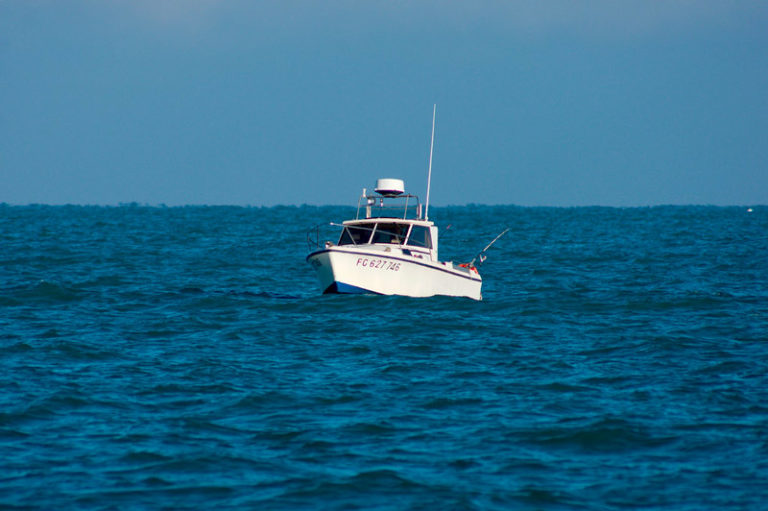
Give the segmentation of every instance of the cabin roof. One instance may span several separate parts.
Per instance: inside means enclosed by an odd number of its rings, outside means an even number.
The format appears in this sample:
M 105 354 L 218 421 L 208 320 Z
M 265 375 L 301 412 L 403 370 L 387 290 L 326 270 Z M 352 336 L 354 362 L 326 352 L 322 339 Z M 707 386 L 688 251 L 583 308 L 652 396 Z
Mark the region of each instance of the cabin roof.
M 367 224 L 384 223 L 409 224 L 420 225 L 429 227 L 434 226 L 434 222 L 420 219 L 405 219 L 398 217 L 373 217 L 369 218 L 365 218 L 343 221 L 343 225 Z

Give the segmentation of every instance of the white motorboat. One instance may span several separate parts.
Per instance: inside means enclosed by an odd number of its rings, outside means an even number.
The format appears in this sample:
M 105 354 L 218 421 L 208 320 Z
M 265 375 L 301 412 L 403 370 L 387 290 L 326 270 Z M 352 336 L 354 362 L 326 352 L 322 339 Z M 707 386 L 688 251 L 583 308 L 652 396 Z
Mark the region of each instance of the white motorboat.
M 404 182 L 398 179 L 378 179 L 374 195 L 367 195 L 365 188 L 358 202 L 358 212 L 355 219 L 345 221 L 341 224 L 330 224 L 341 228 L 341 234 L 336 242 L 327 241 L 318 247 L 319 230 L 315 230 L 315 237 L 307 236 L 316 247 L 306 258 L 316 271 L 323 293 L 361 293 L 423 297 L 438 295 L 466 297 L 481 301 L 482 278 L 474 265 L 438 261 L 438 227 L 424 215 L 417 195 L 404 194 Z
M 374 195 L 368 195 L 365 188 L 358 202 L 356 218 L 332 225 L 341 228 L 341 233 L 336 242 L 328 241 L 321 245 L 319 228 L 315 228 L 314 237 L 308 232 L 311 253 L 306 258 L 316 271 L 323 293 L 358 293 L 423 297 L 439 295 L 463 297 L 481 300 L 482 279 L 474 263 L 485 259 L 484 252 L 510 229 L 501 233 L 468 263 L 441 262 L 438 258 L 438 228 L 428 218 L 436 106 L 433 114 L 426 201 L 423 213 L 418 197 L 405 193 L 404 181 L 397 179 L 378 179 Z

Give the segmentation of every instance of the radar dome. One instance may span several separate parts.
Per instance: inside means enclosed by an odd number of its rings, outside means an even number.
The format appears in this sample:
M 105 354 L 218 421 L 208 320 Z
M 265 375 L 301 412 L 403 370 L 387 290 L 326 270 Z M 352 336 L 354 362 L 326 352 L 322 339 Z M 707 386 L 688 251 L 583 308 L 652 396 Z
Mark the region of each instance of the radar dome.
M 382 179 L 378 179 L 376 185 L 375 192 L 386 197 L 394 197 L 404 193 L 404 181 L 400 179 L 395 179 L 386 178 Z

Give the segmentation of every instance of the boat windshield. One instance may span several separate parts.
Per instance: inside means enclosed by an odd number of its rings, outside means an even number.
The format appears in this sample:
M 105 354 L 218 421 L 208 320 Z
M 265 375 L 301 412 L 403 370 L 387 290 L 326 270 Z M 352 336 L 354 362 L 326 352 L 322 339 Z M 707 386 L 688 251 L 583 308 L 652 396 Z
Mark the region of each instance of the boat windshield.
M 400 244 L 404 243 L 407 235 L 409 226 L 408 224 L 386 223 L 377 223 L 375 231 L 372 239 L 372 243 L 379 243 Z
M 372 229 L 368 227 L 356 226 L 346 226 L 343 230 L 338 245 L 355 245 L 368 243 L 371 235 Z
M 432 242 L 429 228 L 421 225 L 411 225 L 407 223 L 389 222 L 370 223 L 363 225 L 347 225 L 343 228 L 338 245 L 357 245 L 370 243 L 377 244 L 395 244 L 400 245 L 404 244 L 417 247 L 432 248 Z

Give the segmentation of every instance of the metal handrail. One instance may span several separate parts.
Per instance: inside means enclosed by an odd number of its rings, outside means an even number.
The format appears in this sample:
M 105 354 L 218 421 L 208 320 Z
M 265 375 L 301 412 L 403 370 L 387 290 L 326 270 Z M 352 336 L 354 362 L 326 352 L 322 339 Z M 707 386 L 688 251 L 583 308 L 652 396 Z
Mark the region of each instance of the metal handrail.
M 318 242 L 319 244 L 319 226 L 322 224 L 318 224 L 307 230 L 306 235 L 306 240 L 308 245 L 308 249 L 310 252 L 314 248 L 319 247 Z M 313 230 L 314 229 L 315 236 L 313 240 L 312 236 Z
M 356 220 L 360 220 L 360 212 L 361 208 L 366 208 L 366 213 L 369 207 L 378 211 L 391 210 L 403 210 L 402 219 L 408 219 L 408 211 L 409 207 L 415 210 L 414 219 L 421 219 L 421 204 L 417 195 L 404 194 L 391 197 L 380 195 L 363 195 L 359 197 L 357 209 Z M 405 200 L 405 205 L 385 205 L 385 200 L 391 201 L 396 199 L 401 200 Z M 415 205 L 409 206 L 409 199 L 415 199 Z M 377 218 L 381 217 L 366 214 L 365 218 Z M 399 215 L 391 218 L 399 218 Z

